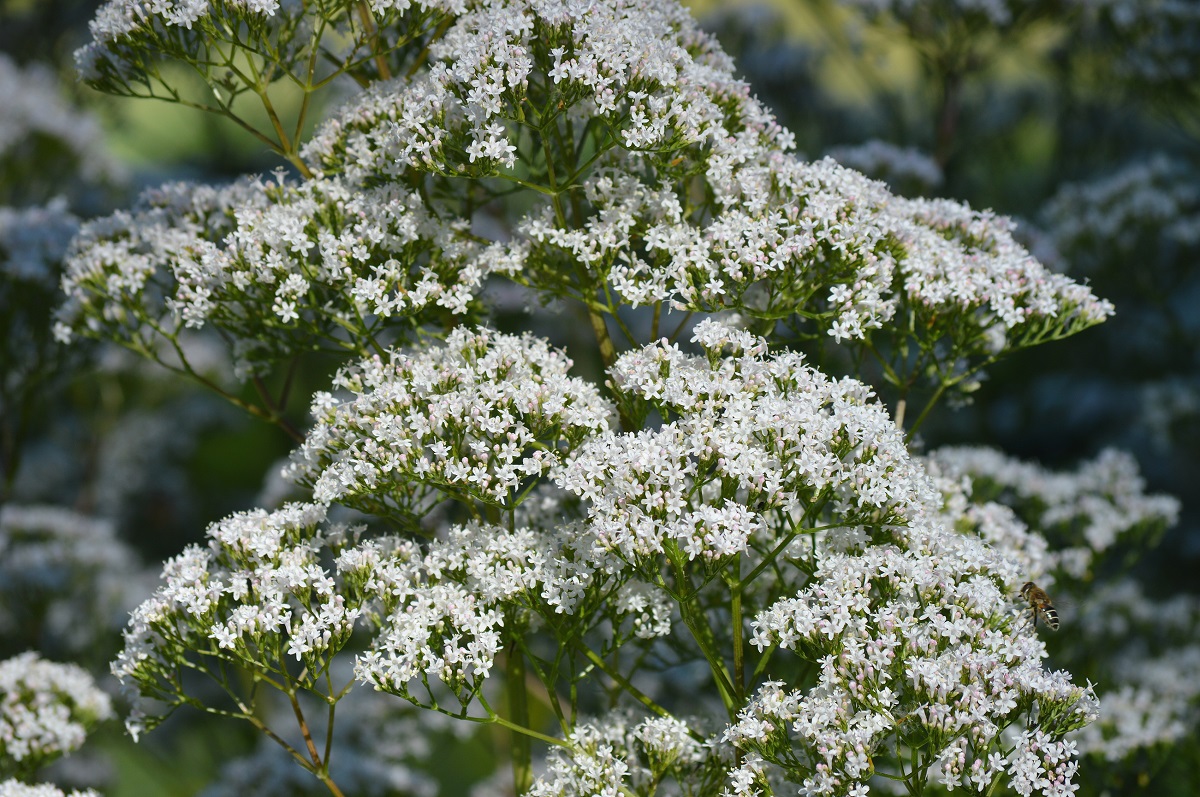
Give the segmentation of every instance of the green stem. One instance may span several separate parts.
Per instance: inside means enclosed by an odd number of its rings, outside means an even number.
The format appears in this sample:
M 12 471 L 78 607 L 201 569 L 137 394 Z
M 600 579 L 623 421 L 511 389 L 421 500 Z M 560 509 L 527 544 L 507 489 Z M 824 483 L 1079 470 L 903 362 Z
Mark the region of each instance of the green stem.
M 533 780 L 532 765 L 532 744 L 528 733 L 529 715 L 524 655 L 516 644 L 509 646 L 506 673 L 509 712 L 515 725 L 523 730 L 514 732 L 512 740 L 512 760 L 514 792 L 517 796 L 523 794 L 531 788 Z
M 632 697 L 648 709 L 658 715 L 664 717 L 672 716 L 668 711 L 638 689 L 618 671 L 611 667 L 597 653 L 587 646 L 581 643 L 576 643 L 577 649 L 581 651 L 587 659 L 619 685 Z
M 739 706 L 744 702 L 745 678 L 745 671 L 742 610 L 742 585 L 739 580 L 731 584 L 731 612 L 734 674 L 733 674 L 735 697 Z M 741 559 L 740 555 L 735 557 L 733 567 L 737 567 Z

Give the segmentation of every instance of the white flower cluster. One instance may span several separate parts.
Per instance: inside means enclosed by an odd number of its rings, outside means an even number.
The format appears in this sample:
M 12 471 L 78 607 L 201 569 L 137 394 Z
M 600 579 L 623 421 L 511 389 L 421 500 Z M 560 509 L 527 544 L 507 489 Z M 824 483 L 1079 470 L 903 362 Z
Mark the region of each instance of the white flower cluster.
M 1117 762 L 1140 750 L 1174 743 L 1194 733 L 1200 722 L 1197 702 L 1200 697 L 1200 646 L 1195 642 L 1200 628 L 1200 602 L 1192 595 L 1178 595 L 1163 601 L 1149 599 L 1136 581 L 1126 579 L 1092 591 L 1079 599 L 1085 609 L 1072 621 L 1085 651 L 1103 651 L 1106 655 L 1096 657 L 1101 667 L 1095 678 L 1107 688 L 1100 696 L 1101 719 L 1074 736 L 1082 752 Z
M 982 331 L 997 323 L 1012 337 L 1028 328 L 1029 334 L 1040 337 L 1056 330 L 1073 331 L 1105 320 L 1115 311 L 1110 301 L 1097 299 L 1087 286 L 1045 269 L 1013 237 L 1014 223 L 1011 219 L 973 210 L 952 200 L 896 199 L 896 212 L 909 220 L 895 234 L 908 249 L 909 257 L 901 262 L 907 300 L 928 309 L 931 317 L 939 313 L 962 313 L 965 325 Z
M 581 0 L 523 0 L 519 2 L 482 4 L 462 15 L 430 49 L 430 70 L 406 83 L 379 84 L 351 103 L 313 136 L 303 154 L 314 172 L 397 176 L 409 168 L 453 175 L 480 176 L 515 167 L 521 124 L 538 125 L 545 121 L 526 118 L 525 102 L 528 95 L 561 97 L 558 110 L 581 122 L 594 118 L 610 128 L 613 144 L 632 150 L 670 152 L 702 142 L 732 155 L 743 136 L 790 146 L 790 136 L 750 97 L 746 85 L 732 78 L 730 63 L 682 7 L 674 2 L 617 0 L 599 4 Z M 738 109 L 727 121 L 728 106 Z
M 732 308 L 763 318 L 789 318 L 798 312 L 838 342 L 920 330 L 925 348 L 949 338 L 965 354 L 981 357 L 1097 324 L 1113 313 L 1111 303 L 1097 299 L 1087 287 L 1046 269 L 1013 239 L 1011 221 L 949 200 L 910 200 L 892 196 L 883 185 L 828 160 L 805 164 L 781 153 L 747 146 L 740 152 L 735 166 L 713 152 L 707 165 L 707 177 L 720 206 L 702 230 L 684 214 L 690 188 L 648 184 L 631 171 L 601 170 L 583 185 L 592 213 L 584 223 L 563 228 L 548 206 L 531 213 L 520 225 L 514 251 L 528 257 L 530 281 L 545 290 L 561 290 L 564 256 L 574 271 L 609 281 L 631 305 L 665 300 L 692 310 Z M 914 316 L 914 323 L 886 324 L 898 316 Z
M 820 561 L 814 579 L 793 597 L 780 600 L 756 617 L 751 642 L 761 650 L 771 646 L 794 651 L 821 667 L 816 686 L 805 692 L 775 681 L 763 684 L 723 738 L 753 756 L 731 776 L 732 794 L 750 794 L 763 761 L 806 772 L 803 788 L 807 794 L 855 794 L 874 773 L 873 755 L 893 748 L 902 763 L 901 747 L 926 740 L 924 753 L 941 758 L 947 786 L 968 783 L 982 790 L 1004 771 L 1017 793 L 1071 794 L 1071 743 L 1060 741 L 1062 735 L 1095 719 L 1092 693 L 1071 684 L 1068 673 L 1044 671 L 1045 646 L 1036 636 L 1022 631 L 1013 596 L 1024 575 L 1015 564 L 980 541 L 935 527 L 908 528 L 904 544 L 870 546 L 860 554 L 829 554 Z M 1010 749 L 1001 733 L 1019 724 L 1035 704 L 1039 720 L 1022 744 Z M 891 775 L 906 777 L 921 774 L 902 770 Z
M 624 354 L 611 371 L 618 389 L 655 406 L 667 421 L 659 429 L 602 435 L 583 446 L 564 468 L 558 484 L 588 501 L 591 526 L 601 544 L 630 562 L 657 570 L 657 558 L 670 545 L 690 558 L 715 562 L 746 550 L 752 534 L 764 528 L 763 513 L 778 510 L 818 525 L 903 524 L 939 502 L 930 484 L 906 453 L 902 435 L 865 385 L 853 380 L 832 380 L 805 364 L 801 355 L 785 352 L 769 356 L 765 340 L 707 319 L 696 326 L 694 340 L 706 350 L 708 357 L 688 356 L 666 341 Z
M 888 183 L 892 190 L 903 193 L 904 187 L 911 187 L 917 193 L 925 193 L 941 185 L 944 176 L 941 168 L 931 156 L 913 147 L 904 147 L 879 139 L 872 139 L 859 145 L 842 145 L 828 150 L 825 154 L 846 167 L 857 170 L 874 179 Z
M 69 242 L 79 227 L 79 221 L 68 209 L 65 199 L 58 198 L 42 206 L 20 208 L 0 207 L 0 278 L 5 282 L 12 280 L 30 283 L 44 290 L 53 290 L 57 287 L 63 259 Z
M 363 608 L 361 594 L 342 587 L 344 581 L 322 561 L 348 543 L 349 529 L 336 525 L 323 526 L 325 507 L 311 504 L 289 504 L 274 513 L 257 510 L 235 514 L 208 528 L 209 547 L 191 546 L 165 564 L 160 588 L 134 611 L 124 632 L 125 648 L 112 664 L 112 672 L 130 692 L 174 706 L 184 701 L 184 685 L 177 676 L 178 661 L 185 660 L 219 680 L 220 665 L 230 661 L 260 672 L 279 672 L 291 658 L 305 663 L 307 675 L 296 683 L 303 688 L 321 678 L 331 658 L 347 643 Z M 139 708 L 126 723 L 133 735 L 161 719 L 144 715 Z
M 0 53 L 0 106 L 6 110 L 0 118 L 0 179 L 0 192 L 0 196 L 12 188 L 9 180 L 28 174 L 31 164 L 41 166 L 51 173 L 60 165 L 37 153 L 49 148 L 59 160 L 71 162 L 70 175 L 90 180 L 120 177 L 122 170 L 102 143 L 104 136 L 95 118 L 70 105 L 66 100 L 61 83 L 49 67 L 37 64 L 21 67 L 6 54 Z
M 345 400 L 323 392 L 314 397 L 312 411 L 317 423 L 293 458 L 289 476 L 312 487 L 316 501 L 336 501 L 405 518 L 420 517 L 442 498 L 472 499 L 503 507 L 514 507 L 539 478 L 588 437 L 607 429 L 611 408 L 592 384 L 567 374 L 572 361 L 540 339 L 458 327 L 443 346 L 432 346 L 412 354 L 393 353 L 387 362 L 377 356 L 340 372 L 334 383 L 353 395 Z
M 700 793 L 705 780 L 704 764 L 709 760 L 710 753 L 685 722 L 674 717 L 652 717 L 639 720 L 628 712 L 618 711 L 593 721 L 580 721 L 567 739 L 570 747 L 553 749 L 548 758 L 545 773 L 537 779 L 527 794 L 531 797 L 615 797 L 620 794 L 653 793 L 673 781 L 686 790 L 682 793 Z
M 1200 70 L 1196 57 L 1196 44 L 1200 36 L 1200 8 L 1188 0 L 1090 0 L 1085 4 L 1091 13 L 1107 23 L 1112 40 L 1106 44 L 1118 55 L 1122 74 L 1155 85 L 1176 84 L 1187 88 L 1195 81 Z
M 553 555 L 553 542 L 523 528 L 511 533 L 498 527 L 469 527 L 452 530 L 447 540 L 434 542 L 424 557 L 413 549 L 398 557 L 369 544 L 341 556 L 338 566 L 364 584 L 364 591 L 375 596 L 381 606 L 378 632 L 369 651 L 357 657 L 355 677 L 381 690 L 397 694 L 419 705 L 437 705 L 442 699 L 432 681 L 440 681 L 458 699 L 465 711 L 488 676 L 502 644 L 501 630 L 505 625 L 506 603 L 518 599 L 535 600 L 548 561 Z M 573 578 L 569 568 L 562 575 L 576 584 L 587 581 L 585 572 Z
M 970 477 L 972 500 L 980 504 L 993 499 L 1014 508 L 1023 521 L 1052 542 L 1049 568 L 1076 579 L 1084 577 L 1091 569 L 1095 558 L 1119 542 L 1131 542 L 1175 524 L 1180 510 L 1179 501 L 1171 496 L 1145 493 L 1145 484 L 1131 455 L 1109 448 L 1095 459 L 1081 464 L 1075 472 L 1052 472 L 1038 465 L 1014 459 L 994 449 L 979 447 L 948 447 L 932 452 L 928 458 L 940 472 L 951 478 Z M 1017 545 L 1031 551 L 1026 542 Z
M 511 529 L 475 524 L 451 528 L 445 538 L 432 542 L 423 554 L 402 546 L 392 553 L 369 543 L 341 554 L 338 569 L 362 588 L 379 612 L 378 631 L 368 652 L 358 657 L 355 673 L 358 679 L 422 705 L 441 699 L 433 679 L 448 687 L 466 710 L 488 676 L 503 642 L 502 632 L 518 632 L 528 624 L 553 623 L 558 634 L 578 638 L 604 624 L 620 642 L 631 637 L 646 639 L 665 636 L 673 632 L 671 607 L 660 592 L 628 578 L 619 561 L 601 550 L 594 535 L 584 525 L 559 521 L 549 528 L 521 527 Z
M 45 661 L 31 651 L 0 663 L 0 771 L 30 773 L 57 757 L 76 751 L 96 724 L 114 716 L 109 697 L 97 687 L 91 676 L 79 666 Z
M 420 38 L 425 25 L 432 27 L 447 13 L 462 13 L 470 0 L 374 0 L 363 7 L 363 13 L 371 15 L 371 25 L 361 26 L 356 15 L 340 5 L 322 8 L 318 25 L 312 8 L 278 0 L 236 0 L 228 3 L 205 0 L 109 0 L 99 7 L 89 25 L 92 41 L 75 51 L 74 58 L 83 79 L 105 90 L 139 96 L 150 87 L 142 82 L 147 75 L 162 80 L 158 62 L 171 58 L 189 64 L 214 81 L 222 92 L 233 93 L 234 76 L 227 67 L 230 49 L 245 48 L 255 54 L 256 68 L 274 75 L 286 73 L 296 77 L 323 78 L 334 72 L 351 70 L 373 54 L 368 48 L 377 47 L 386 52 Z
M 132 594 L 130 575 L 139 569 L 136 554 L 116 536 L 112 523 L 87 517 L 65 508 L 45 506 L 23 506 L 10 503 L 0 508 L 0 633 L 10 641 L 77 653 L 86 651 L 121 627 Z
M 253 373 L 296 353 L 323 347 L 366 354 L 376 336 L 399 323 L 415 324 L 436 313 L 465 314 L 486 274 L 510 267 L 505 259 L 469 240 L 463 224 L 444 223 L 428 212 L 419 195 L 394 186 L 366 187 L 332 179 L 290 184 L 277 180 L 246 179 L 224 188 L 174 184 L 144 193 L 139 210 L 87 223 L 69 258 L 63 286 L 68 295 L 56 332 L 64 340 L 83 334 L 135 340 L 152 330 L 165 336 L 182 327 L 214 326 L 231 339 L 241 373 Z
M 1074 268 L 1085 273 L 1124 262 L 1131 257 L 1145 258 L 1148 252 L 1188 251 L 1200 243 L 1200 190 L 1193 174 L 1186 164 L 1163 155 L 1158 155 L 1146 161 L 1131 164 L 1108 176 L 1091 182 L 1064 185 L 1045 206 L 1043 213 L 1058 249 L 1069 257 Z
M 942 464 L 935 451 L 933 455 L 922 459 L 928 473 L 938 486 L 944 500 L 942 515 L 946 526 L 962 533 L 976 535 L 1004 556 L 1017 563 L 1027 579 L 1048 585 L 1053 583 L 1053 577 L 1044 578 L 1049 567 L 1060 559 L 1056 553 L 1051 553 L 1046 538 L 1031 529 L 1012 507 L 996 501 L 977 499 L 973 494 L 971 477 L 952 468 L 953 476 L 944 474 Z
M 0 797 L 100 797 L 99 793 L 91 789 L 79 790 L 73 790 L 69 792 L 65 792 L 60 788 L 52 784 L 27 784 L 14 779 L 0 782 Z
M 1100 696 L 1100 721 L 1079 731 L 1075 739 L 1082 753 L 1101 756 L 1109 761 L 1121 761 L 1137 750 L 1175 743 L 1193 734 L 1200 723 L 1200 713 L 1196 708 L 1200 693 L 1200 645 L 1191 644 L 1153 656 L 1124 654 L 1114 662 L 1115 687 Z

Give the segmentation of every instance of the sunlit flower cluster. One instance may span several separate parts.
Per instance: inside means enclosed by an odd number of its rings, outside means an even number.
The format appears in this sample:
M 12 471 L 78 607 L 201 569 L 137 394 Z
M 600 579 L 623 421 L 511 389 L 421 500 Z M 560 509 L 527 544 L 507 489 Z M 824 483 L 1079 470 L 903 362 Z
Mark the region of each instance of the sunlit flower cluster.
M 749 95 L 746 85 L 731 77 L 731 64 L 681 7 L 671 2 L 650 3 L 526 0 L 522 2 L 485 4 L 464 13 L 431 48 L 432 63 L 428 71 L 405 83 L 381 83 L 353 101 L 312 137 L 305 150 L 305 159 L 316 172 L 373 173 L 396 177 L 408 168 L 464 176 L 488 175 L 516 165 L 521 124 L 540 123 L 526 117 L 522 105 L 528 97 L 555 93 L 571 118 L 602 120 L 612 131 L 612 144 L 637 152 L 670 152 L 701 144 L 733 153 L 745 137 L 755 141 L 789 143 L 790 137 Z
M 49 761 L 78 749 L 95 725 L 113 716 L 110 698 L 99 689 L 90 675 L 80 667 L 70 664 L 60 664 L 43 660 L 34 651 L 0 662 L 0 773 L 31 773 Z
M 470 498 L 500 506 L 514 507 L 550 468 L 585 439 L 607 428 L 611 408 L 590 383 L 567 374 L 572 361 L 540 339 L 459 327 L 442 346 L 434 346 L 409 354 L 393 353 L 388 360 L 373 357 L 341 372 L 334 385 L 353 394 L 344 400 L 329 393 L 318 393 L 312 407 L 317 423 L 292 461 L 291 477 L 312 487 L 317 501 L 337 501 L 407 518 L 420 518 L 440 496 Z
M 665 781 L 693 791 L 702 787 L 711 753 L 685 722 L 673 717 L 654 717 L 639 719 L 627 712 L 613 712 L 598 720 L 580 722 L 567 739 L 568 747 L 554 749 L 548 757 L 545 772 L 527 793 L 531 797 L 589 797 L 627 793 L 644 793 Z
M 763 684 L 724 739 L 768 762 L 787 768 L 797 758 L 808 776 L 802 785 L 811 794 L 841 794 L 875 774 L 871 756 L 894 748 L 903 768 L 902 748 L 928 740 L 927 752 L 942 759 L 947 785 L 971 782 L 977 789 L 1005 771 L 1017 793 L 1030 794 L 1029 783 L 1045 794 L 1067 794 L 1075 765 L 1067 745 L 1056 740 L 1095 719 L 1095 697 L 1072 683 L 1067 673 L 1043 670 L 1044 645 L 1021 620 L 1012 598 L 1023 575 L 1013 563 L 979 540 L 934 528 L 909 528 L 906 544 L 871 546 L 859 554 L 831 554 L 820 561 L 812 582 L 793 597 L 782 599 L 757 616 L 751 641 L 759 650 L 774 646 L 793 651 L 821 665 L 817 686 L 805 693 L 775 681 Z M 1020 724 L 1032 706 L 1038 706 L 1037 743 L 1010 748 L 1002 734 L 1007 727 Z M 1064 776 L 1066 791 L 1039 781 L 1053 770 Z M 1055 753 L 1037 761 L 1028 757 L 1034 748 Z M 888 774 L 907 778 L 919 773 L 901 770 Z
M 427 212 L 420 196 L 393 186 L 369 188 L 332 180 L 312 180 L 296 185 L 276 180 L 248 179 L 220 189 L 180 184 L 146 192 L 139 210 L 87 223 L 70 256 L 64 286 L 70 299 L 62 312 L 57 334 L 68 340 L 75 334 L 104 335 L 136 343 L 186 327 L 214 326 L 231 338 L 242 373 L 257 372 L 286 357 L 317 347 L 365 353 L 378 335 L 387 340 L 388 328 L 398 323 L 415 324 L 436 313 L 465 314 L 483 278 L 493 270 L 506 268 L 505 261 L 468 240 L 462 224 L 440 222 Z
M 324 524 L 325 507 L 309 504 L 290 504 L 271 514 L 261 510 L 235 514 L 209 527 L 207 547 L 193 545 L 165 564 L 160 588 L 134 611 L 124 632 L 124 647 L 111 669 L 129 691 L 143 698 L 157 698 L 159 711 L 184 702 L 186 692 L 173 663 L 182 658 L 196 662 L 195 667 L 221 681 L 222 663 L 229 662 L 267 672 L 278 672 L 289 660 L 305 663 L 308 674 L 296 681 L 300 687 L 320 679 L 331 657 L 346 644 L 364 607 L 361 594 L 345 588 L 327 558 L 352 542 L 353 531 L 341 525 Z M 134 735 L 162 719 L 136 710 L 126 725 Z M 155 709 L 146 701 L 139 701 L 147 711 Z
M 694 339 L 706 350 L 708 357 L 687 356 L 676 346 L 662 343 L 624 354 L 612 371 L 614 383 L 627 395 L 657 407 L 668 422 L 657 429 L 603 435 L 585 445 L 564 468 L 559 485 L 589 501 L 591 525 L 602 544 L 632 563 L 653 562 L 669 544 L 691 558 L 717 561 L 746 550 L 749 537 L 762 527 L 761 513 L 773 510 L 803 514 L 831 505 L 835 525 L 904 522 L 938 503 L 930 485 L 908 457 L 901 436 L 882 406 L 871 402 L 870 390 L 855 380 L 831 380 L 790 353 L 768 355 L 765 340 L 707 320 L 696 327 Z

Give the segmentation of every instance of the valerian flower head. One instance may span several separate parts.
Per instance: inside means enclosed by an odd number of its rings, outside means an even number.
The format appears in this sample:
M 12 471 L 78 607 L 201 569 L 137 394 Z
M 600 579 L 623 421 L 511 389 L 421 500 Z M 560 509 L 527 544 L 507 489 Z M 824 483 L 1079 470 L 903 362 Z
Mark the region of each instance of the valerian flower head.
M 306 675 L 294 677 L 295 687 L 308 688 L 319 682 L 332 657 L 345 646 L 360 617 L 366 599 L 355 581 L 348 585 L 328 559 L 352 543 L 352 530 L 325 522 L 325 507 L 311 504 L 289 504 L 274 513 L 257 510 L 235 514 L 209 527 L 207 547 L 192 545 L 164 565 L 162 583 L 153 596 L 134 610 L 124 634 L 125 648 L 111 666 L 113 674 L 140 701 L 126 725 L 134 735 L 162 720 L 152 712 L 187 702 L 187 684 L 178 678 L 177 670 L 185 661 L 216 678 L 221 663 L 235 663 L 259 672 L 279 672 L 291 661 L 304 663 Z
M 395 335 L 429 320 L 468 314 L 484 276 L 507 265 L 467 237 L 464 224 L 442 222 L 428 212 L 419 194 L 393 186 L 370 188 L 333 179 L 291 184 L 278 180 L 244 180 L 222 189 L 174 184 L 143 194 L 141 209 L 88 223 L 75 244 L 62 285 L 70 298 L 60 313 L 58 333 L 65 340 L 77 334 L 110 337 L 133 344 L 186 327 L 214 326 L 230 340 L 242 375 L 258 373 L 297 353 L 319 348 L 366 353 L 377 336 Z
M 626 622 L 629 635 L 647 638 L 669 634 L 672 626 L 662 618 L 661 596 L 642 594 L 642 600 L 623 592 L 614 602 L 610 593 L 628 577 L 620 574 L 620 562 L 595 551 L 596 540 L 577 523 L 545 528 L 505 528 L 473 524 L 452 528 L 444 539 L 430 543 L 424 555 L 389 555 L 366 546 L 344 553 L 338 562 L 342 572 L 362 585 L 372 600 L 374 622 L 378 627 L 369 651 L 357 657 L 356 678 L 422 706 L 443 702 L 446 689 L 466 708 L 479 693 L 492 668 L 504 638 L 551 617 L 561 632 L 580 636 L 607 622 L 615 632 Z
M 1038 465 L 1018 460 L 993 449 L 978 447 L 946 447 L 930 454 L 931 465 L 949 477 L 969 478 L 971 501 L 982 506 L 992 501 L 1011 507 L 1022 522 L 1050 541 L 1053 551 L 1046 556 L 1046 567 L 1072 579 L 1084 578 L 1092 569 L 1096 559 L 1118 543 L 1128 544 L 1156 538 L 1158 533 L 1176 523 L 1180 509 L 1179 501 L 1171 496 L 1145 493 L 1145 483 L 1132 456 L 1110 448 L 1094 459 L 1083 463 L 1073 472 L 1054 472 Z M 1033 552 L 1029 545 L 1008 534 L 1008 540 Z M 978 507 L 969 513 L 978 517 Z
M 75 751 L 82 745 L 88 733 L 99 723 L 113 716 L 110 698 L 97 687 L 91 675 L 78 666 L 45 661 L 32 651 L 0 662 L 0 773 L 27 775 L 58 757 Z
M 312 405 L 317 423 L 298 452 L 289 471 L 292 478 L 312 487 L 317 501 L 336 501 L 367 510 L 416 520 L 446 496 L 512 508 L 557 463 L 588 438 L 608 428 L 611 408 L 592 384 L 567 374 L 571 361 L 539 338 L 460 328 L 452 332 L 444 346 L 366 360 L 342 371 L 334 383 L 352 394 L 346 399 L 319 392 Z
M 1012 221 L 947 200 L 902 199 L 891 194 L 885 186 L 828 159 L 806 164 L 776 149 L 750 145 L 734 159 L 721 158 L 715 145 L 696 156 L 714 200 L 702 224 L 692 207 L 690 181 L 673 181 L 665 171 L 647 179 L 644 166 L 631 157 L 597 171 L 583 183 L 586 215 L 582 223 L 564 224 L 549 204 L 530 213 L 520 225 L 514 247 L 531 265 L 523 272 L 530 285 L 552 293 L 579 291 L 598 280 L 606 281 L 631 305 L 665 302 L 693 311 L 735 310 L 755 318 L 781 320 L 849 344 L 873 341 L 883 351 L 899 350 L 908 342 L 927 352 L 950 351 L 973 367 L 1001 353 L 1078 331 L 1105 320 L 1113 311 L 1112 304 L 1096 298 L 1088 287 L 1046 269 L 1012 238 Z M 572 288 L 571 274 L 588 275 Z
M 566 739 L 567 747 L 553 749 L 547 760 L 545 773 L 536 780 L 528 794 L 532 797 L 612 797 L 629 792 L 640 793 L 657 788 L 664 783 L 700 791 L 706 783 L 711 785 L 713 757 L 702 741 L 696 738 L 686 722 L 671 716 L 639 718 L 626 711 L 616 711 L 596 720 L 580 722 Z
M 515 168 L 520 132 L 527 122 L 528 96 L 557 98 L 555 113 L 580 122 L 596 118 L 612 133 L 604 146 L 662 155 L 668 162 L 684 149 L 707 145 L 732 152 L 743 136 L 789 148 L 791 138 L 749 94 L 748 86 L 732 77 L 731 63 L 679 5 L 666 2 L 524 0 L 520 2 L 480 4 L 460 16 L 430 48 L 430 67 L 407 82 L 380 83 L 349 103 L 316 133 L 303 152 L 313 172 L 396 177 L 408 169 L 456 176 L 486 176 Z
M 893 743 L 917 745 L 942 758 L 944 775 L 951 784 L 968 777 L 987 783 L 1004 770 L 1019 791 L 1026 778 L 1002 762 L 1004 728 L 1022 724 L 1036 706 L 1037 733 L 1047 747 L 1095 718 L 1093 697 L 1088 690 L 1072 685 L 1066 673 L 1044 671 L 1045 646 L 1020 619 L 1011 597 L 1024 574 L 1011 562 L 978 540 L 931 526 L 909 528 L 907 541 L 869 547 L 859 554 L 832 554 L 821 559 L 811 582 L 792 597 L 781 599 L 756 616 L 751 643 L 760 649 L 778 645 L 820 665 L 818 683 L 806 692 L 779 682 L 764 683 L 724 736 L 725 740 L 774 764 L 806 772 L 803 787 L 813 794 L 841 794 L 875 774 L 871 757 Z M 1061 771 L 1069 782 L 1075 763 Z M 1039 785 L 1044 794 L 1058 793 Z M 1033 769 L 1032 758 L 1021 765 Z
M 81 78 L 102 91 L 129 96 L 181 95 L 190 86 L 173 84 L 174 75 L 162 63 L 173 61 L 191 68 L 213 88 L 213 96 L 204 100 L 226 108 L 241 92 L 261 90 L 264 77 L 268 83 L 287 77 L 321 84 L 345 72 L 363 81 L 387 75 L 390 67 L 375 61 L 376 49 L 389 53 L 397 66 L 405 63 L 429 41 L 429 32 L 451 13 L 463 13 L 469 0 L 428 0 L 421 2 L 374 0 L 361 8 L 372 24 L 362 26 L 359 14 L 344 4 L 326 4 L 319 8 L 277 0 L 237 0 L 230 2 L 151 0 L 107 0 L 89 23 L 92 41 L 74 52 Z M 239 50 L 253 58 L 249 69 L 231 56 Z
M 605 434 L 582 446 L 556 477 L 561 486 L 587 500 L 590 524 L 601 545 L 631 563 L 649 566 L 669 545 L 687 557 L 715 563 L 747 550 L 751 536 L 766 529 L 764 512 L 810 513 L 809 522 L 818 523 L 823 506 L 833 525 L 900 524 L 935 508 L 939 502 L 930 482 L 908 456 L 900 433 L 866 386 L 852 379 L 832 380 L 804 363 L 801 355 L 786 352 L 770 355 L 765 340 L 708 320 L 696 326 L 694 339 L 706 350 L 707 357 L 690 356 L 664 341 L 623 355 L 612 369 L 613 382 L 623 393 L 657 408 L 666 421 L 659 429 Z

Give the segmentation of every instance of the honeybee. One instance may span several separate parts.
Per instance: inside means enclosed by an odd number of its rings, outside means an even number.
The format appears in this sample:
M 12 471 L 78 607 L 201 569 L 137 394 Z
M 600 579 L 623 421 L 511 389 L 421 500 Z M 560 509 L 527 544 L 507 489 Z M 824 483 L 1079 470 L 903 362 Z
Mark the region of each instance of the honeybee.
M 1020 590 L 1021 597 L 1029 602 L 1033 615 L 1035 629 L 1039 616 L 1051 630 L 1057 631 L 1060 625 L 1058 614 L 1047 593 L 1033 582 L 1026 582 Z

